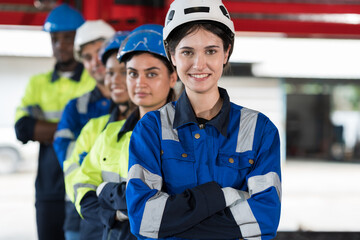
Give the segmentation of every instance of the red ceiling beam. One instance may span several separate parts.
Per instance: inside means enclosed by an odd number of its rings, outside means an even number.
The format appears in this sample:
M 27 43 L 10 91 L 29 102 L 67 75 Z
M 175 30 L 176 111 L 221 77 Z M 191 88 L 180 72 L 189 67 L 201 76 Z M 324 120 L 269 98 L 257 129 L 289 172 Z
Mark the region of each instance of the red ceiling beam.
M 238 19 L 233 19 L 236 31 L 253 32 L 274 32 L 285 33 L 293 36 L 297 35 L 308 36 L 322 35 L 337 36 L 347 37 L 344 35 L 348 35 L 352 37 L 356 35 L 360 38 L 360 25 L 342 24 L 335 24 L 312 22 L 284 21 L 268 20 Z
M 347 4 L 311 4 L 289 3 L 283 3 L 257 2 L 235 1 L 223 1 L 225 5 L 230 13 L 265 13 L 269 14 L 278 13 L 289 13 L 298 14 L 302 13 L 315 14 L 327 14 L 356 13 L 360 13 L 360 4 L 353 5 Z

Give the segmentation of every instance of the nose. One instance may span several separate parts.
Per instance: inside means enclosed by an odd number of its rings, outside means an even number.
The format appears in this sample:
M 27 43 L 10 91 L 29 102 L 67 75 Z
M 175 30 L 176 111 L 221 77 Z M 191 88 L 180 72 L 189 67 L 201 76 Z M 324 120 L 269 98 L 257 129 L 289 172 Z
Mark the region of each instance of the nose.
M 62 50 L 66 49 L 66 45 L 67 46 L 64 40 L 62 39 L 58 39 L 60 40 L 56 41 L 55 46 L 57 49 Z
M 102 65 L 102 62 L 100 60 L 98 55 L 96 54 L 94 54 L 91 59 L 91 66 L 96 67 L 98 67 Z
M 203 54 L 196 54 L 194 58 L 193 67 L 194 69 L 199 71 L 204 69 L 206 65 L 206 56 Z
M 136 85 L 137 87 L 141 87 L 145 85 L 146 83 L 146 78 L 145 74 L 139 74 L 139 75 L 136 81 Z

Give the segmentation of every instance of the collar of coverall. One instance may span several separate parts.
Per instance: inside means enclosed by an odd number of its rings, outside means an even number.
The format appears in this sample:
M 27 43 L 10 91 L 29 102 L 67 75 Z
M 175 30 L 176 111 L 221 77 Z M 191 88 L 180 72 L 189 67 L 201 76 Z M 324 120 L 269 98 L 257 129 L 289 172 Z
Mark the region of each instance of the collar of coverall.
M 185 91 L 184 91 L 176 103 L 175 110 L 175 116 L 173 126 L 174 129 L 186 124 L 191 123 L 199 124 L 197 120 L 189 99 Z M 226 90 L 219 87 L 220 96 L 223 100 L 223 104 L 220 112 L 212 119 L 205 124 L 214 126 L 225 138 L 227 135 L 227 130 L 229 121 L 230 105 L 230 100 Z
M 81 77 L 84 67 L 82 63 L 78 63 L 71 77 L 69 78 L 72 80 L 78 82 L 80 81 Z M 52 82 L 54 82 L 60 78 L 60 76 L 58 72 L 58 64 L 56 64 L 54 70 L 52 74 L 51 81 Z
M 136 127 L 135 126 L 140 119 L 140 115 L 139 108 L 136 108 L 130 115 L 126 120 L 120 131 L 119 130 L 117 141 L 119 141 L 124 134 L 130 131 L 134 131 L 132 130 Z

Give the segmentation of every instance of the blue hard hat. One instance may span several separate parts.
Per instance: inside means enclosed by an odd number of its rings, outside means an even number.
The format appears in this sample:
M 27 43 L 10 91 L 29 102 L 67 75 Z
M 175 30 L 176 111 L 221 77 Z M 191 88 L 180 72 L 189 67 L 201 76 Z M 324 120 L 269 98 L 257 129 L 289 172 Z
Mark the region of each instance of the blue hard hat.
M 153 30 L 157 32 L 162 32 L 163 30 L 163 26 L 158 24 L 144 24 L 132 30 L 132 32 L 143 30 L 145 29 L 146 30 Z
M 85 21 L 85 20 L 79 11 L 71 7 L 67 4 L 61 4 L 52 10 L 47 17 L 45 22 L 43 26 L 43 30 L 47 32 L 73 31 L 77 31 L 75 30 L 82 25 Z
M 139 27 L 133 30 L 130 34 L 123 42 L 119 50 L 117 58 L 120 62 L 122 61 L 124 56 L 132 52 L 139 51 L 143 52 L 147 52 L 162 56 L 162 57 L 166 58 L 166 54 L 162 38 L 162 34 L 163 28 L 161 25 L 151 24 L 147 24 Z
M 115 35 L 106 42 L 99 55 L 102 62 L 105 66 L 107 60 L 111 54 L 111 53 L 116 52 L 118 52 L 119 49 L 121 44 L 129 34 L 131 32 L 127 31 L 119 31 L 115 33 Z

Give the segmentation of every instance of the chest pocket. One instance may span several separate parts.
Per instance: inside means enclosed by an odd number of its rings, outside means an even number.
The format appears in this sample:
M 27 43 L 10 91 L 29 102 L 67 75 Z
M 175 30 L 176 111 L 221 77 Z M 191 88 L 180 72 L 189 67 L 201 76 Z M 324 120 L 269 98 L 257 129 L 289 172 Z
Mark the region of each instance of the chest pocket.
M 104 182 L 119 182 L 123 181 L 121 180 L 122 178 L 126 179 L 127 176 L 121 176 L 121 164 L 119 160 L 120 154 L 118 150 L 111 147 L 107 147 L 106 152 L 102 153 L 100 158 L 101 166 L 101 172 L 102 178 Z
M 173 144 L 166 144 L 161 151 L 162 171 L 163 176 L 167 192 L 173 194 L 180 193 L 189 188 L 196 186 L 195 169 L 195 159 L 192 155 L 187 152 L 186 153 L 178 142 Z
M 219 153 L 217 160 L 217 169 L 218 167 L 217 182 L 223 187 L 232 187 L 243 190 L 247 190 L 246 181 L 246 177 L 250 172 L 254 163 L 254 159 L 248 154 L 240 154 L 236 153 L 232 154 L 226 153 Z

